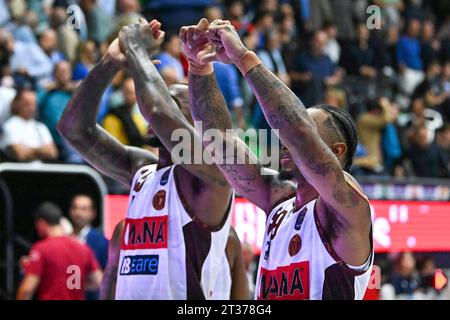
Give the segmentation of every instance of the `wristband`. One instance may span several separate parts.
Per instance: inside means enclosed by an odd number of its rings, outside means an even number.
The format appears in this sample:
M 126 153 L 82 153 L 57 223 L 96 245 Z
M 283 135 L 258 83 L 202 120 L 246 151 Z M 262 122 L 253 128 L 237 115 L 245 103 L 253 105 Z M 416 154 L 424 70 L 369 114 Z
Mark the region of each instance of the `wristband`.
M 189 73 L 196 75 L 204 76 L 212 74 L 214 71 L 213 67 L 211 63 L 207 63 L 206 65 L 198 65 L 194 63 L 190 62 L 189 63 L 189 67 L 188 69 Z
M 238 62 L 236 62 L 236 67 L 240 70 L 241 74 L 245 77 L 248 72 L 255 67 L 262 63 L 257 55 L 252 51 L 248 51 L 240 58 Z

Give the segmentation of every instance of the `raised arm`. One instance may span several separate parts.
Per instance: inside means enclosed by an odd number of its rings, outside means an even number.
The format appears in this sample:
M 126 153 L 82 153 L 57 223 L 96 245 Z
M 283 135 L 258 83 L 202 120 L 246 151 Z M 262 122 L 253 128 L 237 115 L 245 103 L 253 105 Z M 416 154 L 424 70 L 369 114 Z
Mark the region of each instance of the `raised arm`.
M 174 132 L 184 133 L 184 137 L 189 136 L 191 143 L 187 145 L 185 150 L 191 154 L 191 160 L 195 159 L 196 151 L 203 155 L 199 134 L 180 109 L 183 103 L 178 106 L 157 70 L 149 58 L 148 51 L 152 51 L 162 40 L 163 32 L 159 30 L 161 24 L 154 19 L 150 24 L 141 23 L 128 26 L 121 29 L 119 37 L 122 49 L 126 54 L 130 72 L 135 82 L 138 104 L 142 113 L 166 149 L 173 155 L 175 148 L 179 147 L 181 142 L 174 138 Z M 203 162 L 201 163 L 182 163 L 182 167 L 190 173 L 200 184 L 200 189 L 209 195 L 207 203 L 200 204 L 198 200 L 191 203 L 187 198 L 188 203 L 202 222 L 210 226 L 218 226 L 223 220 L 223 215 L 227 210 L 232 189 L 218 168 L 214 165 Z M 201 148 L 194 148 L 197 144 Z
M 206 31 L 208 27 L 207 19 L 202 19 L 197 26 L 183 27 L 180 32 L 183 51 L 189 60 L 189 99 L 192 117 L 197 121 L 201 121 L 204 130 L 217 129 L 221 134 L 221 138 L 225 145 L 233 145 L 233 151 L 231 155 L 223 154 L 216 154 L 214 160 L 228 181 L 237 192 L 267 212 L 279 198 L 295 191 L 295 189 L 290 182 L 279 182 L 277 173 L 262 175 L 264 169 L 257 158 L 239 137 L 233 134 L 227 134 L 226 129 L 232 129 L 231 118 L 224 99 L 216 80 L 212 64 L 207 62 L 209 49 L 206 37 Z M 202 141 L 206 145 L 212 141 Z
M 369 215 L 360 215 L 361 209 L 368 213 L 368 205 L 366 201 L 361 201 L 363 196 L 348 183 L 341 165 L 337 157 L 320 136 L 315 123 L 302 103 L 290 89 L 261 63 L 255 54 L 244 47 L 231 23 L 222 21 L 216 25 L 210 27 L 208 32 L 211 42 L 216 43 L 218 47 L 216 57 L 229 63 L 235 63 L 251 87 L 261 107 L 270 126 L 274 129 L 278 129 L 281 141 L 289 150 L 294 161 L 304 177 L 318 192 L 322 201 L 334 212 L 342 217 L 344 221 L 365 226 Z
M 96 118 L 103 93 L 117 72 L 124 66 L 125 58 L 120 51 L 118 38 L 110 46 L 106 54 L 92 70 L 79 86 L 69 102 L 58 125 L 58 131 L 87 161 L 104 174 L 122 182 L 126 185 L 130 185 L 134 174 L 140 167 L 146 164 L 155 163 L 157 160 L 156 156 L 149 152 L 138 148 L 125 146 L 112 136 L 96 123 Z

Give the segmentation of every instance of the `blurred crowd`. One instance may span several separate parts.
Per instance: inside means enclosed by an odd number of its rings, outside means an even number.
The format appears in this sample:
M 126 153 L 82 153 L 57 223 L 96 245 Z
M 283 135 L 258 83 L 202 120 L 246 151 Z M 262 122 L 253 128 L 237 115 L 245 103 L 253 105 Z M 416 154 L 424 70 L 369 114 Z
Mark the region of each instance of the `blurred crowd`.
M 378 256 L 376 259 L 376 265 L 380 268 L 381 272 L 379 299 L 384 300 L 446 300 L 450 299 L 450 290 L 447 278 L 444 272 L 436 267 L 436 262 L 432 255 L 426 254 L 414 254 L 410 252 L 401 252 L 382 257 Z
M 72 163 L 83 163 L 83 159 L 62 139 L 55 127 L 74 90 L 101 57 L 110 42 L 116 37 L 121 26 L 137 21 L 138 17 L 159 18 L 167 33 L 157 58 L 161 61 L 157 68 L 168 85 L 187 81 L 187 63 L 181 52 L 178 31 L 180 26 L 195 23 L 203 16 L 212 21 L 219 18 L 229 19 L 238 31 L 245 45 L 258 54 L 263 63 L 294 91 L 307 107 L 324 103 L 348 110 L 354 118 L 360 139 L 354 162 L 353 174 L 368 176 L 422 177 L 449 178 L 450 171 L 450 2 L 446 0 L 257 0 L 169 0 L 0 0 L 0 161 L 38 161 Z M 147 124 L 137 108 L 133 81 L 124 71 L 114 78 L 102 99 L 97 122 L 124 144 L 148 148 L 146 144 Z M 251 90 L 234 66 L 214 63 L 216 76 L 237 128 L 267 129 L 268 125 Z M 126 192 L 122 187 L 110 182 L 110 192 Z

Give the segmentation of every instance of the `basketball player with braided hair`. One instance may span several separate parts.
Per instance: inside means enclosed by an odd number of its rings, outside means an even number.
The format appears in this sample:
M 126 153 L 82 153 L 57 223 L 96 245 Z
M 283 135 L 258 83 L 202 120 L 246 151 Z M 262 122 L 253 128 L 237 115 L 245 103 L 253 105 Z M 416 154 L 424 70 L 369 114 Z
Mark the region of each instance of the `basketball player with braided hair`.
M 241 41 L 236 31 L 229 21 L 217 20 L 210 24 L 204 18 L 195 26 L 183 27 L 180 32 L 183 50 L 189 61 L 189 73 L 190 107 L 194 120 L 203 122 L 203 129 L 213 128 L 220 117 L 228 111 L 215 79 L 211 61 L 215 60 L 230 64 L 235 64 L 251 87 L 271 128 L 276 129 L 283 145 L 281 156 L 282 172 L 270 172 L 257 163 L 257 159 L 240 139 L 223 131 L 222 137 L 226 143 L 234 146 L 233 159 L 228 159 L 230 155 L 217 153 L 214 158 L 224 175 L 237 192 L 264 210 L 267 215 L 266 231 L 261 255 L 255 294 L 257 299 L 362 299 L 370 277 L 373 263 L 373 244 L 370 206 L 367 198 L 360 187 L 348 172 L 351 166 L 357 143 L 355 126 L 350 116 L 344 110 L 326 105 L 313 106 L 307 109 L 293 92 L 260 62 L 256 54 L 248 50 Z

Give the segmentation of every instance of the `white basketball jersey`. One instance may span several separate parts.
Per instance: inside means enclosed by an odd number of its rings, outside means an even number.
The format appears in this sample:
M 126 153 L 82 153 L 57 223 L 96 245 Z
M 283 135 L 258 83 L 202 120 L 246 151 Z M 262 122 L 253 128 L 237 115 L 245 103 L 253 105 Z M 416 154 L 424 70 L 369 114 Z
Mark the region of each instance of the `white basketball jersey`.
M 364 295 L 370 278 L 373 261 L 373 250 L 365 265 L 356 268 L 345 264 L 336 254 L 326 236 L 315 212 L 315 199 L 299 210 L 295 210 L 295 196 L 275 207 L 267 218 L 266 230 L 262 249 L 255 293 L 255 299 L 293 300 L 298 299 L 362 299 Z
M 231 287 L 230 269 L 228 263 L 224 267 L 225 251 L 231 221 L 231 201 L 224 224 L 221 229 L 214 232 L 209 230 L 195 219 L 185 208 L 182 197 L 177 190 L 177 182 L 174 173 L 175 166 L 168 167 L 157 170 L 157 165 L 149 165 L 140 169 L 135 175 L 129 197 L 128 209 L 121 246 L 116 288 L 116 299 L 135 299 L 139 300 L 154 299 L 229 299 Z

